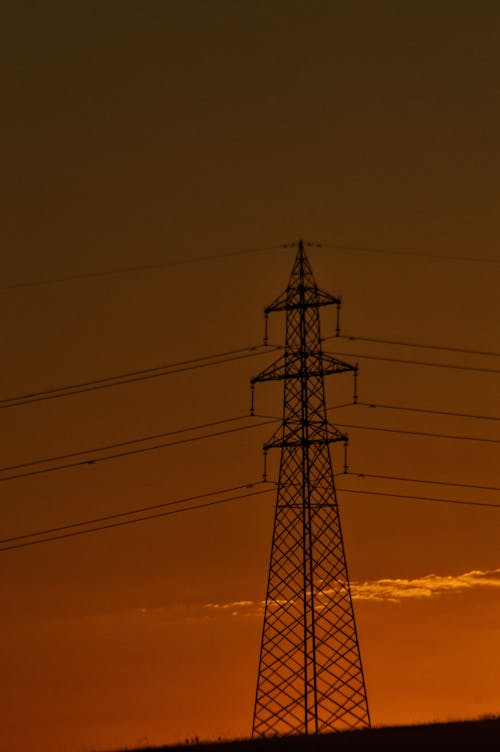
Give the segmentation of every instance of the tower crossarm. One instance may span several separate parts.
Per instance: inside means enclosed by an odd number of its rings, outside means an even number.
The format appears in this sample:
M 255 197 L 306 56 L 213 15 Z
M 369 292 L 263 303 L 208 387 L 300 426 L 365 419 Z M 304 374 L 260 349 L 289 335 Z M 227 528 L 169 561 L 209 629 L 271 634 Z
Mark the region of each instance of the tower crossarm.
M 343 372 L 357 372 L 357 367 L 336 358 L 332 355 L 312 351 L 304 354 L 299 353 L 286 353 L 256 376 L 251 379 L 251 384 L 268 381 L 276 381 L 288 379 L 301 379 L 305 377 L 320 377 Z
M 315 285 L 300 284 L 293 288 L 288 288 L 272 303 L 264 309 L 265 315 L 275 312 L 311 308 L 316 308 L 331 305 L 341 306 L 341 298 L 332 295 L 322 290 Z
M 275 448 L 291 447 L 320 446 L 337 442 L 341 442 L 348 443 L 348 436 L 340 431 L 330 424 L 325 421 L 318 421 L 316 425 L 312 420 L 308 425 L 309 431 L 306 439 L 304 437 L 303 422 L 299 420 L 287 420 L 282 423 L 270 438 L 264 445 L 264 450 Z

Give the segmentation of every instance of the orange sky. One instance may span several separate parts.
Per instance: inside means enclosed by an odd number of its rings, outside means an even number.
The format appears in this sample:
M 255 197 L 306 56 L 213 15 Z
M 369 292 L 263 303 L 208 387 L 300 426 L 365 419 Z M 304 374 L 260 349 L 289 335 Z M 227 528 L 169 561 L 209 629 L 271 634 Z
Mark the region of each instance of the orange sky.
M 499 258 L 499 3 L 242 2 L 192 0 L 138 3 L 109 0 L 106 4 L 44 2 L 6 9 L 1 25 L 2 157 L 2 284 L 283 243 L 294 239 Z M 1 554 L 0 693 L 2 750 L 72 752 L 186 738 L 249 735 L 273 513 L 272 498 L 259 498 L 121 529 Z M 375 724 L 499 713 L 499 512 L 339 493 L 372 719 Z M 154 271 L 0 292 L 3 327 L 0 397 L 259 343 L 263 333 L 262 310 L 286 286 L 294 251 L 280 250 Z M 499 266 L 315 249 L 309 255 L 319 286 L 342 297 L 344 333 L 499 351 Z M 2 411 L 2 466 L 238 415 L 249 409 L 249 379 L 269 362 L 264 357 L 161 379 Z M 265 428 L 121 460 L 1 484 L 4 537 L 260 479 Z M 351 430 L 350 464 L 353 471 L 498 486 L 498 446 Z M 498 375 L 420 368 L 359 359 L 361 400 L 499 416 Z M 358 405 L 333 414 L 333 421 L 499 438 L 495 422 L 371 410 Z M 338 486 L 496 502 L 495 493 L 340 478 Z M 498 359 L 413 351 L 342 341 L 336 349 L 498 368 Z M 259 410 L 280 413 L 280 390 L 263 384 L 257 394 Z M 350 397 L 351 381 L 338 377 L 327 384 L 330 405 Z M 271 321 L 272 342 L 283 341 L 283 320 Z M 323 334 L 334 333 L 334 314 L 324 313 Z

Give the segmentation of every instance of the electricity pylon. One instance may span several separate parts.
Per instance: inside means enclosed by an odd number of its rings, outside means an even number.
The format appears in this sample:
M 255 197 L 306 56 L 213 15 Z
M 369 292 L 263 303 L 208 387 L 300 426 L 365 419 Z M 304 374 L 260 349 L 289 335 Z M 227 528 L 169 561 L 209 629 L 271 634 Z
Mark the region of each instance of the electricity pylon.
M 347 444 L 347 437 L 328 423 L 325 404 L 324 375 L 346 372 L 358 373 L 356 367 L 323 353 L 320 332 L 319 308 L 328 305 L 340 306 L 340 299 L 317 288 L 302 242 L 300 240 L 288 287 L 265 311 L 266 323 L 269 312 L 286 311 L 286 343 L 283 356 L 251 380 L 252 389 L 257 382 L 284 380 L 283 420 L 277 431 L 264 446 L 264 451 L 280 447 L 281 457 L 253 724 L 253 736 L 312 734 L 369 726 L 370 719 L 347 568 L 329 445 L 336 442 Z

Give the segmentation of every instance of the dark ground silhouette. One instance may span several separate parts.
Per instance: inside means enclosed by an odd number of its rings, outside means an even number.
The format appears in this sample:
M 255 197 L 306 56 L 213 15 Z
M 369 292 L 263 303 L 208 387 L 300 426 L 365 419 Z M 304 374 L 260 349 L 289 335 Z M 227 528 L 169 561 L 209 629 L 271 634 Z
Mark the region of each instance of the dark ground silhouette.
M 453 752 L 469 750 L 473 752 L 486 750 L 500 752 L 500 716 L 478 720 L 408 726 L 388 727 L 304 737 L 279 737 L 256 740 L 239 740 L 223 742 L 200 742 L 138 749 L 133 752 L 174 752 L 189 749 L 195 752 L 289 752 L 363 752 L 379 751 L 390 752 L 433 752 L 450 750 Z

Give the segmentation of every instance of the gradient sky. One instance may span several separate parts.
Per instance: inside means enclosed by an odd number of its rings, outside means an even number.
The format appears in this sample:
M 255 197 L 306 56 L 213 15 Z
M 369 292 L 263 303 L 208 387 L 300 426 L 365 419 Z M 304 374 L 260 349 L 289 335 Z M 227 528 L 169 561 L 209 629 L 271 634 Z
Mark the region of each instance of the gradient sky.
M 0 26 L 2 285 L 290 242 L 302 237 L 319 242 L 499 259 L 500 199 L 500 5 L 494 0 L 444 1 L 209 0 L 31 2 L 6 6 Z M 240 503 L 1 554 L 0 689 L 0 748 L 14 752 L 74 752 L 200 737 L 249 735 L 273 513 L 271 496 Z M 500 515 L 495 511 L 338 493 L 373 723 L 380 724 L 499 713 Z M 276 250 L 195 264 L 0 292 L 2 339 L 1 397 L 255 344 L 262 340 L 262 309 L 286 286 L 294 251 Z M 344 333 L 499 351 L 499 265 L 322 249 L 309 251 L 319 286 L 342 296 Z M 264 358 L 2 411 L 2 466 L 246 413 L 249 403 L 249 379 L 269 362 Z M 262 429 L 108 463 L 2 483 L 3 537 L 260 479 L 261 445 L 271 429 Z M 497 445 L 352 431 L 349 463 L 353 471 L 499 486 Z M 498 375 L 361 361 L 361 400 L 500 416 Z M 499 438 L 496 423 L 358 408 L 335 412 L 333 421 Z M 338 486 L 496 502 L 497 493 L 340 478 Z M 340 341 L 341 352 L 390 355 L 498 368 L 498 359 L 400 349 Z M 258 409 L 279 413 L 280 392 L 263 384 L 258 391 Z M 350 382 L 337 378 L 327 387 L 330 405 L 349 398 Z M 272 341 L 283 341 L 283 320 L 271 321 Z M 333 315 L 324 313 L 323 334 L 334 333 Z

